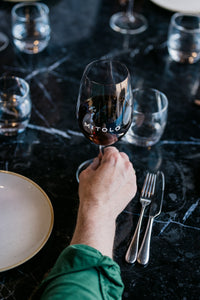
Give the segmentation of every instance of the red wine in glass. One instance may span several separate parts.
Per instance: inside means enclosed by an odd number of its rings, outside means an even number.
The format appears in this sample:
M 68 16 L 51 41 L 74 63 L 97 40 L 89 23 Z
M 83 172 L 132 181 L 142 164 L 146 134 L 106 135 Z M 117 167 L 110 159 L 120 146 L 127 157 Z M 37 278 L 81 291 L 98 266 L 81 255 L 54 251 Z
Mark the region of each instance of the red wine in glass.
M 99 60 L 91 63 L 86 67 L 81 81 L 77 106 L 77 116 L 80 129 L 85 136 L 91 141 L 99 146 L 100 152 L 102 146 L 106 146 L 114 144 L 116 142 L 126 133 L 130 126 L 132 121 L 132 100 L 133 102 L 129 71 L 125 65 L 120 63 L 120 62 L 108 60 Z M 92 160 L 90 160 L 80 165 L 82 166 L 78 168 L 76 176 L 77 180 L 82 169 L 86 167 Z

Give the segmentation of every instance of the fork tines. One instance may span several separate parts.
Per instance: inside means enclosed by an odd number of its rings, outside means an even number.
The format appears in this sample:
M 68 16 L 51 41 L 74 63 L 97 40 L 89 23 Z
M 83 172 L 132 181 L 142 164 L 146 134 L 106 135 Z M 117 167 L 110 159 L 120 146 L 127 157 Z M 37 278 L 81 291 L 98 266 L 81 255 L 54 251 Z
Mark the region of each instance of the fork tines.
M 144 197 L 149 197 L 154 194 L 155 188 L 156 178 L 156 174 L 148 173 L 147 173 L 144 184 L 142 189 L 141 196 Z

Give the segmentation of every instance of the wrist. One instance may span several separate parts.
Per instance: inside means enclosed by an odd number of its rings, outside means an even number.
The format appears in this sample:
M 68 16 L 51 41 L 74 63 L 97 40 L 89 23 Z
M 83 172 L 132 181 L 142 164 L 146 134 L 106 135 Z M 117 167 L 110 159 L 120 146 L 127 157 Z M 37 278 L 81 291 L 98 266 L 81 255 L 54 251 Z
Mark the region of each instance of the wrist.
M 119 213 L 118 209 L 112 203 L 113 202 L 112 198 L 110 202 L 108 198 L 106 202 L 106 204 L 103 200 L 96 198 L 92 198 L 88 199 L 82 198 L 81 200 L 80 198 L 79 212 L 84 215 L 84 216 L 92 219 L 93 218 L 94 218 L 96 222 L 97 218 L 102 219 L 106 220 L 104 221 L 106 222 L 115 224 L 116 219 Z M 110 203 L 113 205 L 109 205 Z
M 71 244 L 85 244 L 92 247 L 97 249 L 104 255 L 112 257 L 112 252 L 115 233 L 115 218 L 110 218 L 107 212 L 104 213 L 102 209 L 98 207 L 88 207 L 84 204 L 79 207 L 77 222 L 74 234 L 72 239 Z

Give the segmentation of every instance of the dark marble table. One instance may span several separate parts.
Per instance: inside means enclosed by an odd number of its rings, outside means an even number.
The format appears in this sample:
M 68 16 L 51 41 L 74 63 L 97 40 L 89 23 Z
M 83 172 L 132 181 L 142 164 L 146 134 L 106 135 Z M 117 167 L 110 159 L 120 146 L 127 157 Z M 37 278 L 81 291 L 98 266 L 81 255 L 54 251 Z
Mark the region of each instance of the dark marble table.
M 14 138 L 0 138 L 0 168 L 21 174 L 36 182 L 48 194 L 54 209 L 55 219 L 52 233 L 47 243 L 38 254 L 22 265 L 0 274 L 0 300 L 26 300 L 52 266 L 60 252 L 69 244 L 74 229 L 78 204 L 78 185 L 75 178 L 76 169 L 81 162 L 97 155 L 98 148 L 81 135 L 75 115 L 76 102 L 81 76 L 85 66 L 96 58 L 115 58 L 125 63 L 130 70 L 133 88 L 146 86 L 159 89 L 167 95 L 169 102 L 168 122 L 163 136 L 158 144 L 149 149 L 140 148 L 120 140 L 115 146 L 128 154 L 134 165 L 138 176 L 138 192 L 135 198 L 127 207 L 118 218 L 114 249 L 115 259 L 120 265 L 125 288 L 122 299 L 175 299 L 188 300 L 199 299 L 200 291 L 200 130 L 200 107 L 194 104 L 194 100 L 200 98 L 200 65 L 180 65 L 171 61 L 166 48 L 167 29 L 172 13 L 156 6 L 149 1 L 136 1 L 136 10 L 144 14 L 148 19 L 149 27 L 147 31 L 134 37 L 125 36 L 115 32 L 109 27 L 109 19 L 113 13 L 123 9 L 117 1 L 83 0 L 62 0 L 58 1 L 43 1 L 49 5 L 52 30 L 52 37 L 47 49 L 40 54 L 31 56 L 19 53 L 12 45 L 10 15 L 10 11 L 13 4 L 1 1 L 0 8 L 0 29 L 10 37 L 10 43 L 6 51 L 0 53 L 0 73 L 18 75 L 27 80 L 31 86 L 32 114 L 30 123 L 25 132 Z M 145 268 L 137 264 L 129 265 L 124 260 L 125 252 L 136 225 L 140 211 L 139 196 L 146 170 L 154 171 L 162 170 L 166 178 L 166 188 L 162 213 L 155 221 L 152 234 L 150 260 Z M 142 233 L 144 229 L 149 214 L 145 214 Z

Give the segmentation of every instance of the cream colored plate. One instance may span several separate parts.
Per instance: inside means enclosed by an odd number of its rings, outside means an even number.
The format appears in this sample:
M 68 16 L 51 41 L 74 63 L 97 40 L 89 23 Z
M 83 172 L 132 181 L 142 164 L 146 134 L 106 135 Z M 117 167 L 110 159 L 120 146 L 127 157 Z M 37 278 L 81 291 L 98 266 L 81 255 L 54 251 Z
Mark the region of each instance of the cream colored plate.
M 196 14 L 200 12 L 200 0 L 150 0 L 155 4 L 156 4 L 161 7 L 175 12 L 194 13 Z
M 25 177 L 15 173 L 4 171 L 0 171 L 0 272 L 13 268 L 23 263 L 33 257 L 44 245 L 47 241 L 51 233 L 53 226 L 54 217 L 52 205 L 47 195 L 36 183 Z
M 33 0 L 35 1 L 31 0 L 4 0 L 2 1 L 9 2 L 35 2 L 40 0 Z

